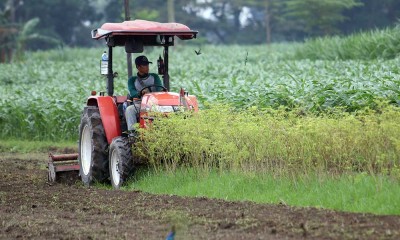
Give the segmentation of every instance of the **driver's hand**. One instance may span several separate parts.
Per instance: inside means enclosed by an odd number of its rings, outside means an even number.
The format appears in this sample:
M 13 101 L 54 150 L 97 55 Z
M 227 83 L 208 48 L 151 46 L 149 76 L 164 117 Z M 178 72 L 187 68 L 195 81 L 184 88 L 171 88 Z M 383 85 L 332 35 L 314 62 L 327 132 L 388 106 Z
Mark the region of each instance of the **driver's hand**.
M 149 93 L 149 89 L 144 89 L 141 91 L 141 95 L 143 95 L 147 93 Z

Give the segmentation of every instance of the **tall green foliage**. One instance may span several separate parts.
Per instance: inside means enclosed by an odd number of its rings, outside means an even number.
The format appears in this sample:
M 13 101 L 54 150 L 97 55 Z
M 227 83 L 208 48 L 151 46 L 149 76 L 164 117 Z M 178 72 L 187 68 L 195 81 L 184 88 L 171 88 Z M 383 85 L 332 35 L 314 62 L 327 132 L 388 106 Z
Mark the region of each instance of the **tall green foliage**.
M 305 44 L 299 46 L 294 57 L 297 59 L 306 59 L 304 58 L 315 60 L 319 59 L 330 60 L 341 60 L 360 59 L 364 60 L 383 59 L 392 59 L 400 55 L 400 26 L 381 30 L 377 30 L 355 34 L 344 38 L 337 37 L 330 37 L 311 39 L 306 41 Z
M 361 28 L 368 29 L 393 25 L 397 20 L 400 7 L 400 2 L 393 0 L 376 1 L 372 0 L 254 0 L 249 1 L 239 0 L 230 1 L 226 0 L 201 1 L 191 0 L 174 0 L 172 5 L 172 1 L 155 0 L 151 1 L 139 0 L 130 1 L 132 19 L 143 19 L 164 22 L 169 21 L 168 10 L 173 13 L 175 21 L 184 23 L 200 32 L 199 36 L 213 43 L 229 43 L 248 44 L 294 40 L 303 40 L 304 37 L 329 35 L 337 33 L 349 33 L 357 31 Z M 93 1 L 85 0 L 77 0 L 65 1 L 61 0 L 9 1 L 0 2 L 0 11 L 8 8 L 9 3 L 13 3 L 13 19 L 10 24 L 22 24 L 31 19 L 40 18 L 37 30 L 39 34 L 61 39 L 65 44 L 75 46 L 86 46 L 93 45 L 88 32 L 92 29 L 98 27 L 104 22 L 119 22 L 124 20 L 124 6 L 123 1 L 100 0 Z M 48 48 L 53 45 L 41 42 L 33 41 L 26 46 L 34 49 L 41 48 Z

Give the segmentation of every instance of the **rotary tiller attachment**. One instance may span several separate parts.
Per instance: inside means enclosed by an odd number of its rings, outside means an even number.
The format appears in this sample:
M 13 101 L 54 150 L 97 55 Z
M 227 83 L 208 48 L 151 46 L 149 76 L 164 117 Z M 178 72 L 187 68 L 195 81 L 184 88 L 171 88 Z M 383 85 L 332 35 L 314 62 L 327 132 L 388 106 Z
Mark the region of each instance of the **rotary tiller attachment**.
M 79 176 L 79 168 L 78 159 L 78 153 L 68 154 L 54 155 L 50 153 L 49 155 L 48 170 L 48 180 L 50 183 L 59 182 L 63 180 L 71 182 L 78 180 Z

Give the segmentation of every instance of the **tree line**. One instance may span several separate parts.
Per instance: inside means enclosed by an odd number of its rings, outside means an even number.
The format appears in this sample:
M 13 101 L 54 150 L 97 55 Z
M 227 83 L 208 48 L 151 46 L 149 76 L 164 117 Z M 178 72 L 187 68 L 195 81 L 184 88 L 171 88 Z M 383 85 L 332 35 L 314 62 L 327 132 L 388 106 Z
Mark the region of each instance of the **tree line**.
M 200 31 L 198 43 L 231 44 L 257 44 L 286 41 L 301 41 L 305 39 L 320 36 L 348 34 L 359 31 L 392 26 L 398 23 L 400 15 L 400 1 L 394 0 L 224 0 L 130 0 L 131 19 L 142 19 L 163 22 L 180 22 Z M 90 30 L 98 27 L 104 22 L 120 22 L 124 20 L 124 0 L 115 1 L 111 0 L 38 0 L 33 1 L 13 0 L 0 0 L 0 60 L 5 61 L 13 56 L 17 57 L 26 49 L 44 49 L 59 46 L 91 46 L 95 43 L 90 39 Z

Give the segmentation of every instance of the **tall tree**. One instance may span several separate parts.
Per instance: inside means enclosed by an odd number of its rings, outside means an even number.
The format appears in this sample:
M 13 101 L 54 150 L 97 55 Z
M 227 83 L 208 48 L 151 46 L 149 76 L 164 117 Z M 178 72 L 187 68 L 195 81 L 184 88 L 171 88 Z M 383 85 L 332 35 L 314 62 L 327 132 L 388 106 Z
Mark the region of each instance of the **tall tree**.
M 19 4 L 14 0 L 6 0 L 0 7 L 0 63 L 5 62 L 9 62 L 12 58 L 13 50 L 15 47 L 15 39 L 18 32 L 18 26 L 15 22 L 15 10 Z
M 22 1 L 16 0 L 8 0 L 2 11 L 0 7 L 0 62 L 7 62 L 15 59 L 17 60 L 21 60 L 25 51 L 27 44 L 33 41 L 37 41 L 42 42 L 53 44 L 61 44 L 60 42 L 53 38 L 42 35 L 37 33 L 37 26 L 39 22 L 39 18 L 34 18 L 29 20 L 24 23 L 15 23 L 16 13 L 17 8 L 22 5 Z
M 301 40 L 305 37 L 309 37 L 339 33 L 349 33 L 363 29 L 389 26 L 395 23 L 400 15 L 400 0 L 394 0 L 232 0 L 131 0 L 130 3 L 132 19 L 143 19 L 164 22 L 181 22 L 200 32 L 199 37 L 214 43 L 222 43 L 255 44 L 285 40 Z M 118 22 L 124 20 L 123 1 L 107 0 L 37 0 L 33 1 L 13 0 L 0 0 L 0 51 L 5 58 L 5 43 L 11 43 L 15 41 L 16 31 L 22 29 L 23 24 L 36 17 L 40 19 L 35 28 L 35 33 L 42 35 L 49 35 L 60 39 L 68 45 L 87 46 L 94 43 L 90 38 L 89 33 L 91 29 L 104 22 Z M 49 47 L 48 43 L 32 41 L 26 43 L 27 48 Z M 12 3 L 12 8 L 4 9 Z M 350 21 L 344 21 L 347 17 Z
M 199 14 L 197 14 L 198 18 L 202 17 L 201 11 L 207 11 L 211 13 L 207 20 L 208 20 L 210 27 L 206 31 L 213 34 L 220 43 L 258 43 L 265 42 L 269 43 L 273 40 L 273 35 L 279 31 L 281 22 L 281 14 L 283 10 L 283 0 L 277 0 L 213 0 L 193 3 L 191 9 L 196 9 Z
M 37 27 L 39 34 L 49 35 L 60 39 L 68 45 L 83 44 L 90 42 L 90 37 L 86 37 L 90 35 L 90 23 L 97 20 L 101 17 L 93 8 L 89 0 L 37 0 L 33 1 L 23 1 L 23 5 L 17 9 L 15 17 L 17 22 L 24 22 L 34 18 L 39 18 L 40 21 Z M 81 39 L 87 39 L 86 42 Z M 88 34 L 86 36 L 82 33 Z
M 34 41 L 38 41 L 49 44 L 53 46 L 62 44 L 60 41 L 54 38 L 42 35 L 37 33 L 37 27 L 40 21 L 39 18 L 35 18 L 28 21 L 24 24 L 23 24 L 21 28 L 16 35 L 15 42 L 15 56 L 16 60 L 21 60 L 23 59 L 23 55 L 26 49 L 27 44 L 30 42 Z
M 338 23 L 343 22 L 346 18 L 344 15 L 344 10 L 352 9 L 357 6 L 361 6 L 363 4 L 358 0 L 286 0 L 286 17 L 291 20 L 297 23 L 298 30 L 302 30 L 310 36 L 335 34 L 339 32 L 337 26 Z
M 345 16 L 350 20 L 347 22 L 339 25 L 341 30 L 345 33 L 351 33 L 357 31 L 378 28 L 382 28 L 392 26 L 398 22 L 400 17 L 400 0 L 382 0 L 378 1 L 374 0 L 362 0 L 363 6 L 355 8 L 345 11 Z
M 272 42 L 272 36 L 275 29 L 273 29 L 279 27 L 281 20 L 280 15 L 282 12 L 283 1 L 281 0 L 254 0 L 252 1 L 243 1 L 244 6 L 246 6 L 254 9 L 254 11 L 257 11 L 263 15 L 263 23 L 265 30 L 266 39 L 266 43 L 269 44 Z M 255 16 L 250 16 L 251 19 L 255 18 Z
M 245 36 L 239 34 L 243 27 L 240 19 L 243 9 L 245 1 L 241 0 L 234 0 L 230 1 L 226 0 L 214 0 L 212 1 L 196 2 L 194 7 L 191 9 L 196 9 L 198 13 L 196 15 L 199 17 L 205 17 L 201 16 L 201 12 L 206 10 L 210 12 L 210 16 L 208 16 L 207 22 L 209 35 L 213 35 L 217 42 L 224 43 L 234 43 L 240 41 L 240 39 L 245 38 L 249 39 L 249 35 Z M 255 0 L 247 1 L 248 6 L 255 4 Z M 255 35 L 251 35 L 252 37 Z

